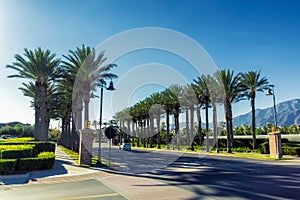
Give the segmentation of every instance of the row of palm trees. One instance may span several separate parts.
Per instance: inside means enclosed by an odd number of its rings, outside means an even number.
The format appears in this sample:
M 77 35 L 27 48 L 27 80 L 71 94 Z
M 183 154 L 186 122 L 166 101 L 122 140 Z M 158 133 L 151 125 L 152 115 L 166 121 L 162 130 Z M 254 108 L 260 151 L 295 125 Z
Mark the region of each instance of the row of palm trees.
M 256 93 L 264 91 L 270 86 L 266 77 L 261 77 L 261 71 L 252 71 L 236 74 L 230 70 L 219 70 L 213 76 L 209 75 L 202 75 L 193 80 L 193 83 L 183 86 L 175 84 L 160 92 L 152 94 L 148 97 L 132 106 L 124 109 L 116 113 L 114 117 L 119 122 L 121 129 L 128 133 L 132 136 L 137 138 L 139 144 L 139 138 L 148 138 L 151 148 L 155 136 L 157 143 L 157 147 L 161 149 L 161 117 L 165 114 L 166 122 L 166 143 L 169 149 L 170 137 L 170 115 L 174 115 L 175 127 L 175 132 L 177 148 L 180 149 L 179 120 L 179 115 L 185 111 L 186 123 L 186 139 L 193 149 L 195 135 L 197 137 L 201 146 L 204 139 L 201 124 L 201 109 L 205 110 L 206 151 L 209 151 L 209 122 L 208 117 L 209 109 L 212 108 L 213 116 L 213 144 L 217 144 L 217 106 L 223 104 L 226 122 L 227 138 L 227 151 L 230 152 L 233 144 L 232 104 L 247 98 L 251 100 L 252 116 L 253 149 L 257 148 L 255 132 L 255 101 Z M 196 110 L 198 129 L 194 131 L 194 114 Z M 156 121 L 156 130 L 154 124 Z
M 79 139 L 77 130 L 82 129 L 82 119 L 83 105 L 85 108 L 85 116 L 84 120 L 88 122 L 88 109 L 90 98 L 90 92 L 95 90 L 100 79 L 102 80 L 102 84 L 106 84 L 105 80 L 118 77 L 110 72 L 116 65 L 114 64 L 105 64 L 106 59 L 104 56 L 104 52 L 96 53 L 95 49 L 83 45 L 73 50 L 69 50 L 68 54 L 64 55 L 60 58 L 50 51 L 39 48 L 32 50 L 25 49 L 24 55 L 15 55 L 15 61 L 6 68 L 17 70 L 16 74 L 7 76 L 10 78 L 22 78 L 30 80 L 24 84 L 19 88 L 24 95 L 32 98 L 31 104 L 35 111 L 35 124 L 34 135 L 35 139 L 46 141 L 48 136 L 48 132 L 50 119 L 62 119 L 62 133 L 60 142 L 64 145 L 73 149 L 78 149 L 78 141 Z

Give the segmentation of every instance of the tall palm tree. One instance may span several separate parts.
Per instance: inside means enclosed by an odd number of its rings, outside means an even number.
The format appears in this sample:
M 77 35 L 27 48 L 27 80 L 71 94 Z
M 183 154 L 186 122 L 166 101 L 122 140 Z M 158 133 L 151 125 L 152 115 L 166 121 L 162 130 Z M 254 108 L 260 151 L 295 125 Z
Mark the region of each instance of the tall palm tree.
M 166 113 L 166 130 L 167 134 L 166 139 L 167 147 L 169 150 L 170 146 L 169 147 L 170 139 L 170 114 L 172 113 L 173 109 L 173 103 L 172 99 L 169 94 L 168 90 L 165 90 L 161 92 L 161 103 L 163 106 Z
M 75 61 L 74 65 L 80 64 L 80 68 L 77 74 L 76 79 L 74 85 L 75 90 L 75 94 L 82 94 L 82 99 L 84 103 L 84 121 L 89 121 L 89 112 L 90 92 L 95 90 L 98 85 L 98 81 L 101 79 L 110 79 L 118 77 L 114 74 L 108 72 L 118 65 L 114 64 L 109 64 L 103 65 L 106 60 L 104 56 L 104 50 L 98 55 L 94 48 L 92 49 L 83 45 L 81 49 L 77 48 L 75 52 L 81 63 L 77 63 L 78 60 Z M 82 102 L 79 100 L 79 105 Z M 84 58 L 84 60 L 81 59 Z
M 57 73 L 56 69 L 60 63 L 60 59 L 57 59 L 55 54 L 54 54 L 49 50 L 43 50 L 39 47 L 38 49 L 32 50 L 24 49 L 24 56 L 19 55 L 15 55 L 15 61 L 10 65 L 5 66 L 15 70 L 19 73 L 14 75 L 9 75 L 8 78 L 23 78 L 28 79 L 34 81 L 34 97 L 35 119 L 35 128 L 34 133 L 35 139 L 40 140 L 46 141 L 48 136 L 49 121 L 49 117 L 47 114 L 47 91 L 48 83 L 54 79 L 55 79 Z
M 177 84 L 174 84 L 170 86 L 166 90 L 166 92 L 169 96 L 173 103 L 173 112 L 175 123 L 175 134 L 177 138 L 177 149 L 180 149 L 180 140 L 179 125 L 179 120 L 180 110 L 183 99 L 183 87 Z
M 203 98 L 203 102 L 205 106 L 205 110 L 206 128 L 206 152 L 210 151 L 209 150 L 209 124 L 208 113 L 208 109 L 210 106 L 210 100 L 211 102 L 210 95 L 209 84 L 211 80 L 211 76 L 202 74 L 201 76 L 197 77 L 197 79 L 194 79 L 194 81 L 197 87 L 198 91 L 198 92 Z
M 187 123 L 189 121 L 190 123 L 191 124 L 186 126 L 190 129 L 187 133 L 188 143 L 188 145 L 191 145 L 191 149 L 193 149 L 194 131 L 194 117 L 195 105 L 199 104 L 198 103 L 197 97 L 193 87 L 193 86 L 189 84 L 184 87 L 184 103 L 186 107 L 186 110 L 189 110 L 190 117 L 188 120 L 188 115 L 186 119 Z M 187 112 L 186 114 L 188 114 Z
M 229 69 L 227 70 L 221 70 L 216 72 L 216 79 L 219 85 L 223 85 L 221 86 L 224 87 L 223 93 L 221 94 L 223 99 L 225 116 L 226 120 L 227 138 L 227 152 L 230 153 L 232 152 L 231 147 L 232 149 L 233 143 L 233 134 L 232 113 L 232 103 L 234 103 L 240 101 L 242 96 L 241 91 L 242 93 L 241 86 L 241 78 L 240 74 L 234 75 L 234 71 L 230 71 Z
M 199 90 L 198 85 L 197 85 L 193 83 L 194 84 L 191 84 L 192 87 L 195 93 L 197 100 L 196 109 L 197 117 L 198 131 L 197 136 L 198 134 L 199 143 L 200 147 L 202 145 L 204 138 L 203 140 L 202 128 L 201 111 L 202 106 L 203 108 L 204 103 L 204 99 L 200 91 Z
M 83 44 L 81 48 L 77 47 L 75 51 L 69 49 L 69 54 L 63 56 L 65 60 L 63 62 L 62 68 L 65 72 L 62 78 L 70 85 L 71 91 L 69 91 L 72 95 L 68 105 L 71 106 L 71 113 L 73 124 L 74 124 L 72 134 L 75 143 L 78 143 L 79 138 L 76 130 L 82 129 L 82 118 L 83 104 L 85 108 L 85 116 L 84 120 L 88 122 L 89 114 L 89 108 L 90 94 L 91 90 L 95 90 L 97 86 L 97 82 L 100 78 L 105 86 L 106 82 L 105 83 L 104 79 L 109 79 L 118 77 L 116 75 L 108 72 L 117 65 L 111 64 L 103 65 L 106 60 L 104 56 L 104 52 L 101 52 L 98 56 L 95 51 L 95 50 L 88 47 Z M 67 123 L 70 120 L 66 120 Z
M 157 124 L 157 132 L 158 130 L 157 137 L 157 148 L 160 149 L 161 147 L 161 125 L 160 127 L 161 120 L 161 116 L 163 113 L 160 104 L 161 106 L 162 98 L 160 93 L 153 93 L 155 94 L 151 94 L 150 97 L 152 99 L 153 103 L 151 106 L 151 110 L 150 112 L 155 116 Z
M 241 86 L 245 96 L 246 96 L 250 99 L 251 103 L 252 115 L 252 125 L 253 145 L 253 149 L 256 149 L 257 145 L 256 144 L 256 135 L 255 131 L 256 129 L 256 125 L 255 118 L 256 120 L 255 113 L 255 102 L 256 92 L 262 92 L 267 89 L 269 83 L 266 77 L 261 77 L 261 71 L 248 71 L 250 72 L 242 73 L 241 74 Z

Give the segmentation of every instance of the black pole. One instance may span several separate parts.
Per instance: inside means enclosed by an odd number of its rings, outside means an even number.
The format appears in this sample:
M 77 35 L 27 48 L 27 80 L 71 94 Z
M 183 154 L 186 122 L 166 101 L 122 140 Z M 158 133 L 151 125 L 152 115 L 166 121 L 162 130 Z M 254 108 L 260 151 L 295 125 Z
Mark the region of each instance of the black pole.
M 98 163 L 101 163 L 101 142 L 102 128 L 101 130 L 102 124 L 102 112 L 103 96 L 103 83 L 101 86 L 100 101 L 100 113 L 99 128 L 100 126 L 99 133 L 99 137 L 98 135 L 99 139 L 98 154 Z
M 275 95 L 274 86 L 273 89 L 273 96 L 274 110 L 274 118 L 275 128 L 277 132 L 277 113 L 276 106 Z

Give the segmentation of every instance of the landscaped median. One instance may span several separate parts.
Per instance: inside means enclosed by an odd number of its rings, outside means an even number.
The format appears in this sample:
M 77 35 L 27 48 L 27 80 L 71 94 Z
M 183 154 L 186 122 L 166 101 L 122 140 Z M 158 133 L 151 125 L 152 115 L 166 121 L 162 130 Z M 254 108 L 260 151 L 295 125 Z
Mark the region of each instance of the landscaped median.
M 51 142 L 46 142 L 36 141 L 32 138 L 19 138 L 15 139 L 10 139 L 0 140 L 0 174 L 2 175 L 23 173 L 25 172 L 37 170 L 51 169 L 53 167 L 55 160 L 55 143 Z

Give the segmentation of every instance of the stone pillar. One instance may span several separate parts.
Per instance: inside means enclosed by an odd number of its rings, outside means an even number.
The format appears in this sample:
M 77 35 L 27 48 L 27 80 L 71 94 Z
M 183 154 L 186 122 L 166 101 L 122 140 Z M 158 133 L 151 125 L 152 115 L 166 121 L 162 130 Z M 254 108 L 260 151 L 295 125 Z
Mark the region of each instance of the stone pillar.
M 80 130 L 80 136 L 79 153 L 79 164 L 88 164 L 88 165 L 92 164 L 92 151 L 93 135 L 93 131 L 92 129 L 86 128 L 87 129 Z
M 276 158 L 277 159 L 281 159 L 282 157 L 282 152 L 281 137 L 281 133 L 279 132 L 272 132 L 268 134 L 269 136 L 269 143 L 270 153 L 270 157 Z

